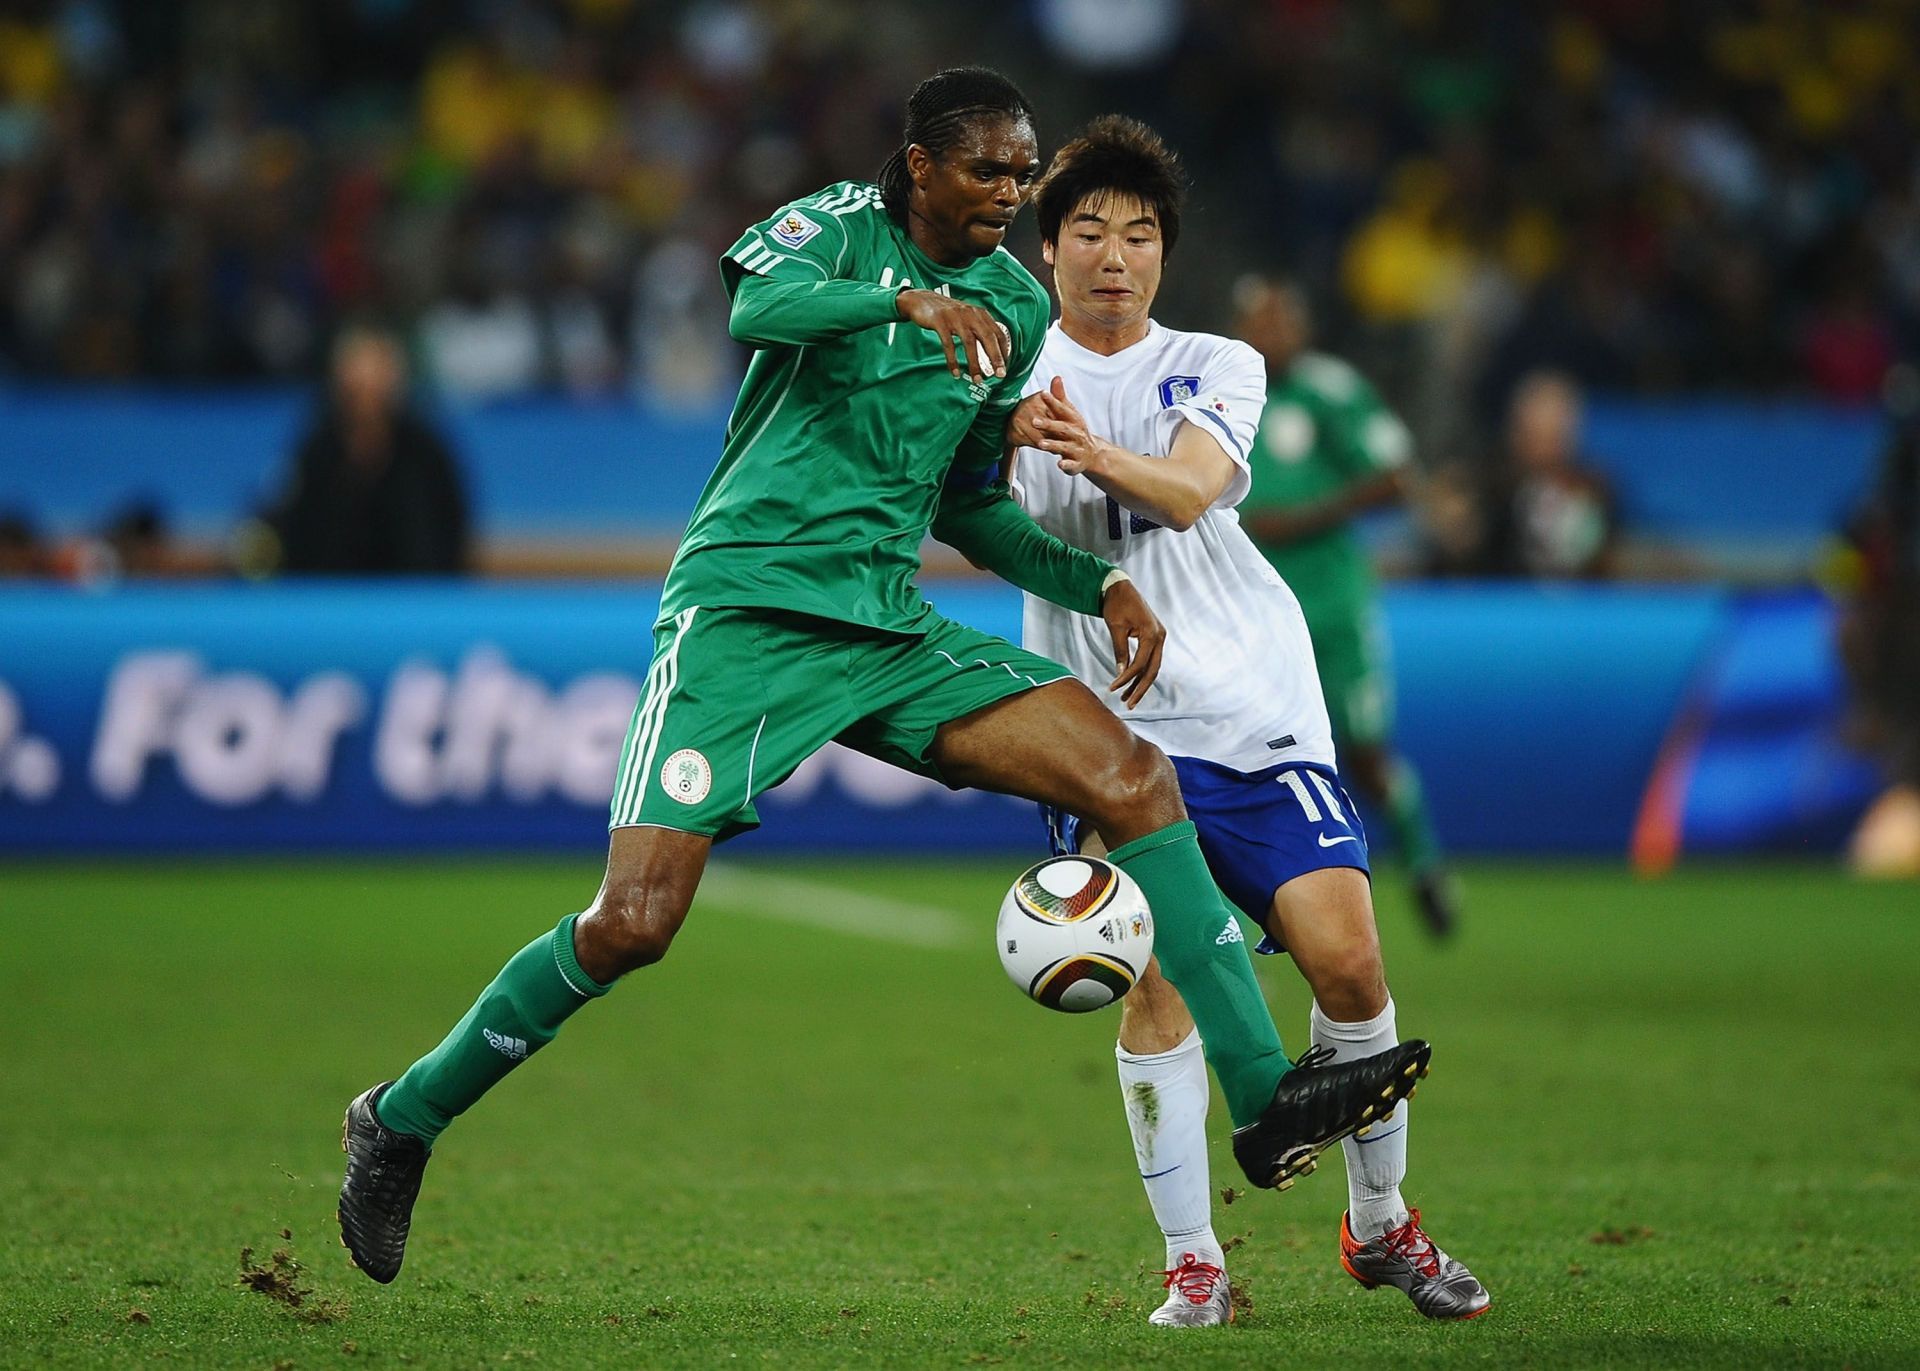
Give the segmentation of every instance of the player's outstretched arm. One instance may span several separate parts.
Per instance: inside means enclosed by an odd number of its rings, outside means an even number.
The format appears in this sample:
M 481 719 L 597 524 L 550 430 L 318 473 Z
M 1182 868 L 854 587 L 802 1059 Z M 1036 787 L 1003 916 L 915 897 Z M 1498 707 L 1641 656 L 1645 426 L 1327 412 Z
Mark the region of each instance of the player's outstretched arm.
M 1069 475 L 1082 475 L 1127 508 L 1174 530 L 1187 530 L 1218 500 L 1232 482 L 1237 467 L 1216 438 L 1199 425 L 1188 422 L 1179 427 L 1165 459 L 1127 451 L 1092 432 L 1085 419 L 1067 397 L 1062 379 L 1057 376 L 1047 390 L 1036 392 L 1043 408 L 1029 419 L 1035 447 L 1056 457 L 1061 470 Z
M 778 280 L 742 271 L 734 288 L 728 330 L 735 340 L 753 347 L 813 345 L 885 324 L 912 323 L 932 331 L 942 344 L 952 374 L 980 381 L 989 375 L 1005 378 L 1011 335 L 985 309 L 930 291 L 898 288 L 851 280 Z
M 874 283 L 845 280 L 780 280 L 741 271 L 733 291 L 728 331 L 735 340 L 752 347 L 810 345 L 901 320 L 896 300 L 901 291 Z
M 1116 673 L 1108 689 L 1121 691 L 1128 709 L 1135 706 L 1159 673 L 1166 631 L 1130 581 L 1103 559 L 1067 544 L 1041 528 L 1015 503 L 1003 481 L 986 479 L 988 474 L 957 471 L 947 484 L 930 530 L 935 538 L 1021 589 L 1079 613 L 1100 616 L 1107 624 L 1115 645 Z
M 1097 616 L 1101 611 L 1103 585 L 1114 568 L 1110 562 L 1068 544 L 1042 529 L 1012 498 L 1004 481 L 988 479 L 988 473 L 955 472 L 943 492 L 929 531 L 935 539 L 956 549 L 978 566 L 1039 597 L 1079 613 Z

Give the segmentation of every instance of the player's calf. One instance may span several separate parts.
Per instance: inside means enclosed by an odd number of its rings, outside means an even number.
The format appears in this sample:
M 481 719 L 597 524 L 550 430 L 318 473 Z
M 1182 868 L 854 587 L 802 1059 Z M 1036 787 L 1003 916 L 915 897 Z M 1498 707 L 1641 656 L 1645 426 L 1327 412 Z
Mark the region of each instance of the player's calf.
M 575 950 L 581 964 L 596 980 L 606 984 L 624 975 L 663 960 L 684 918 L 684 911 L 677 916 L 648 903 L 645 892 L 632 892 L 610 898 L 604 897 L 577 919 Z
M 1186 818 L 1177 773 L 1164 752 L 1129 733 L 1122 744 L 1100 758 L 1101 764 L 1085 777 L 1086 794 L 1057 804 L 1083 816 L 1110 846 L 1118 847 Z

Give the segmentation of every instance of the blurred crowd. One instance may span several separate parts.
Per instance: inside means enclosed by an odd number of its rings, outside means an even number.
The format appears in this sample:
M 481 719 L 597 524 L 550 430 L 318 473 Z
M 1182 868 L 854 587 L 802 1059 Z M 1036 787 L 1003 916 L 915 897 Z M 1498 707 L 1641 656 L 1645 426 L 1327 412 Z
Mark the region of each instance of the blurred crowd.
M 0 24 L 0 370 L 26 375 L 224 379 L 318 375 L 335 329 L 369 313 L 402 326 L 435 384 L 475 396 L 551 386 L 588 394 L 637 389 L 661 403 L 709 404 L 735 376 L 711 263 L 741 228 L 790 195 L 875 168 L 896 138 L 903 95 L 920 73 L 958 59 L 995 61 L 1023 81 L 1040 106 L 1043 150 L 1088 113 L 1118 106 L 1157 123 L 1187 152 L 1200 190 L 1190 253 L 1168 308 L 1216 316 L 1235 266 L 1281 266 L 1318 285 L 1330 343 L 1379 375 L 1431 443 L 1459 444 L 1492 427 L 1520 373 L 1544 363 L 1607 389 L 1801 391 L 1858 401 L 1920 331 L 1920 0 L 1382 0 L 985 0 L 957 8 L 852 0 L 15 0 Z
M 363 367 L 473 400 L 547 389 L 705 411 L 729 397 L 744 358 L 728 338 L 714 261 L 740 231 L 792 195 L 875 170 L 897 139 L 904 94 L 923 73 L 962 60 L 1001 65 L 1036 99 L 1043 153 L 1090 114 L 1120 108 L 1155 123 L 1187 155 L 1197 194 L 1161 313 L 1177 326 L 1225 328 L 1230 281 L 1243 269 L 1287 271 L 1311 294 L 1320 347 L 1355 361 L 1411 424 L 1429 474 L 1420 565 L 1431 572 L 1593 576 L 1616 568 L 1614 502 L 1578 452 L 1581 392 L 1875 398 L 1892 363 L 1920 345 L 1920 0 L 984 0 L 962 7 L 851 0 L 16 0 L 0 10 L 0 379 L 320 380 L 358 330 L 391 331 L 400 351 Z M 452 480 L 453 461 L 411 417 L 398 422 L 405 464 L 379 457 L 337 374 L 259 544 L 277 566 L 301 561 L 297 495 L 371 518 L 378 500 Z M 94 542 L 127 567 L 154 561 L 161 513 L 136 507 L 120 513 Z M 360 551 L 375 561 L 466 565 L 465 526 L 436 530 L 434 550 Z M 327 495 L 310 480 L 316 443 L 358 456 Z M 31 525 L 0 518 L 0 565 L 22 559 Z M 1014 243 L 1037 266 L 1030 223 Z

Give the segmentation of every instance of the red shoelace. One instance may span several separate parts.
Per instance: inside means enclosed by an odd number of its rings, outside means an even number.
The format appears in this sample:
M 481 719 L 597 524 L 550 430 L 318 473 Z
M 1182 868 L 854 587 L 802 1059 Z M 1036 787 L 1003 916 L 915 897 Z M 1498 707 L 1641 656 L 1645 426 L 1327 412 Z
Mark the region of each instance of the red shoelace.
M 1164 1276 L 1164 1288 L 1177 1288 L 1180 1295 L 1196 1305 L 1204 1304 L 1209 1300 L 1224 1270 L 1216 1265 L 1201 1262 L 1194 1253 L 1184 1253 L 1176 1268 L 1158 1273 Z
M 1436 1247 L 1420 1227 L 1420 1210 L 1414 1208 L 1409 1211 L 1409 1219 L 1400 1226 L 1387 1230 L 1381 1240 L 1389 1252 L 1407 1259 L 1424 1277 L 1435 1278 L 1438 1274 L 1438 1256 Z

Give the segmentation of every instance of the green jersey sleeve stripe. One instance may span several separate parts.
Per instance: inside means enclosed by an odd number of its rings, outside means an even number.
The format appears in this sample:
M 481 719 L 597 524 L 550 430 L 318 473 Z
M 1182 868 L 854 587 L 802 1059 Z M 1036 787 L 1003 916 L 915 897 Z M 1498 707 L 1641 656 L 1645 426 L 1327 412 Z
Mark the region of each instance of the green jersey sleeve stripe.
M 824 279 L 830 277 L 826 267 L 806 256 L 793 256 L 774 252 L 763 244 L 749 243 L 729 253 L 729 258 L 747 271 L 757 275 L 770 275 L 776 267 L 786 264 L 810 269 Z
M 762 244 L 754 244 L 735 254 L 735 258 L 744 268 L 757 274 L 765 274 L 767 269 L 784 259 L 783 255 L 774 253 Z

